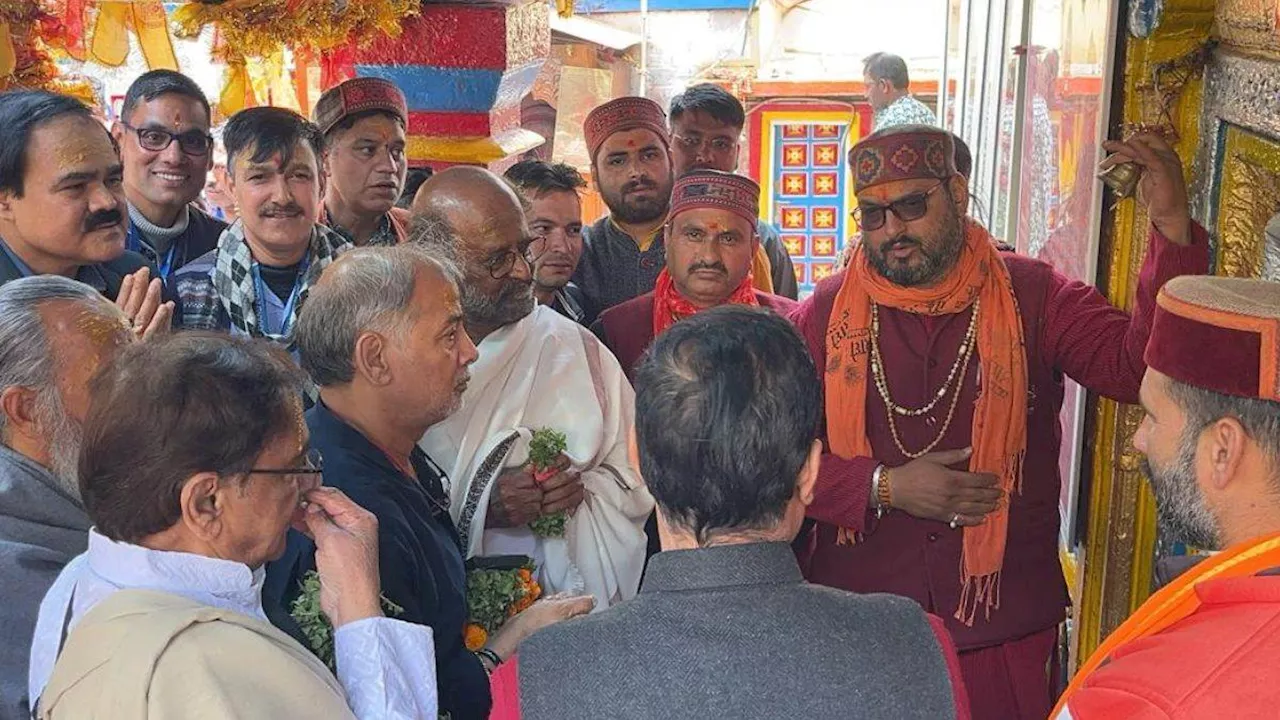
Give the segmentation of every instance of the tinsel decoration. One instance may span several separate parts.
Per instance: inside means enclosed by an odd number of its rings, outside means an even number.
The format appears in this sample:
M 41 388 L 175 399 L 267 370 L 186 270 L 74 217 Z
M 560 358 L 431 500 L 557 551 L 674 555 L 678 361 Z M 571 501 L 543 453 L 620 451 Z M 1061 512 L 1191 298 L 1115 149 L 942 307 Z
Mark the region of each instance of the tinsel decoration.
M 267 64 L 277 69 L 282 66 L 281 51 L 287 46 L 294 50 L 295 85 L 303 83 L 308 66 L 319 56 L 328 58 L 346 56 L 352 44 L 373 39 L 377 34 L 399 35 L 403 18 L 419 13 L 420 0 L 201 0 L 181 5 L 173 14 L 173 24 L 180 38 L 197 36 L 205 26 L 212 24 L 217 30 L 218 40 L 215 44 L 215 57 L 227 66 L 226 79 L 219 103 L 220 112 L 228 116 L 243 108 L 266 100 L 262 80 L 255 83 L 249 68 L 250 62 Z M 309 104 L 306 98 L 298 97 L 297 102 L 303 110 Z M 325 76 L 334 74 L 326 67 Z
M 58 18 L 46 12 L 32 0 L 0 0 L 0 90 L 23 88 L 28 89 L 44 89 L 74 96 L 90 105 L 96 102 L 96 92 L 84 79 L 60 78 L 50 52 L 50 40 L 61 38 L 64 30 Z
M 309 48 L 318 51 L 325 51 L 356 39 L 368 39 L 379 33 L 398 36 L 401 19 L 418 13 L 420 0 L 204 0 L 184 4 L 175 11 L 173 20 L 180 37 L 196 36 L 206 24 L 214 24 L 223 38 L 225 47 L 243 57 L 269 57 L 285 46 Z

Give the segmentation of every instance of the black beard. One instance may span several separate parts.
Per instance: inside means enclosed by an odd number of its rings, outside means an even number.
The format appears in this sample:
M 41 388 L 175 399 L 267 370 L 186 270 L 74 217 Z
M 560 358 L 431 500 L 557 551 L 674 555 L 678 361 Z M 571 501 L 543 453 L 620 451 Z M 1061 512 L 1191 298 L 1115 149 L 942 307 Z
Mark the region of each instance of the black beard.
M 877 273 L 900 287 L 912 287 L 932 284 L 946 275 L 956 263 L 965 245 L 964 224 L 954 212 L 949 227 L 942 240 L 941 246 L 932 250 L 917 238 L 907 236 L 899 239 L 910 239 L 915 241 L 920 253 L 923 257 L 923 262 L 916 266 L 902 266 L 890 262 L 882 248 L 866 248 L 869 261 Z
M 1161 468 L 1157 471 L 1145 457 L 1142 461 L 1142 467 L 1149 480 L 1157 505 L 1158 526 L 1172 540 L 1208 550 L 1215 550 L 1221 548 L 1221 534 L 1216 520 L 1207 506 L 1202 492 L 1197 484 L 1194 469 L 1195 438 L 1183 438 L 1178 457 L 1167 467 Z
M 670 203 L 673 182 L 669 177 L 665 183 L 655 183 L 651 186 L 656 190 L 656 198 L 651 201 L 629 202 L 624 200 L 624 194 L 631 182 L 616 191 L 602 191 L 603 198 L 614 220 L 630 224 L 643 224 L 658 220 L 667 214 Z

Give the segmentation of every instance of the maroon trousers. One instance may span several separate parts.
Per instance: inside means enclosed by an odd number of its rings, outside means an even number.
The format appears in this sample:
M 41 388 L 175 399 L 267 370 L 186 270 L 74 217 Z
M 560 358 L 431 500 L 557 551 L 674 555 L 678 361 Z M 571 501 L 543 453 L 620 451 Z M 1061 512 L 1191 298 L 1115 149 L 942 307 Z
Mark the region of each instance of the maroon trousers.
M 1044 720 L 1052 710 L 1053 702 L 1049 668 L 1057 637 L 1057 629 L 1050 629 L 1020 639 L 989 647 L 959 653 L 960 668 L 969 696 L 973 718 L 977 720 Z

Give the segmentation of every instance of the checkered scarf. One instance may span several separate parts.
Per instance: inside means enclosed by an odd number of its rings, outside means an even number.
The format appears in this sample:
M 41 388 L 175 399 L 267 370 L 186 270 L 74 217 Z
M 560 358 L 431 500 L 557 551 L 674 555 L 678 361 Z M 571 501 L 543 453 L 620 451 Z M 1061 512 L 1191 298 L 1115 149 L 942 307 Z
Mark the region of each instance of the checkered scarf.
M 253 260 L 249 246 L 245 239 L 242 221 L 238 221 L 223 232 L 219 242 L 213 278 L 215 291 L 229 318 L 232 329 L 256 338 L 265 337 L 285 345 L 290 352 L 294 351 L 293 338 L 264 332 L 256 314 L 257 308 L 256 287 L 251 269 Z M 316 225 L 313 229 L 310 244 L 310 263 L 297 299 L 284 326 L 292 329 L 311 287 L 318 279 L 323 271 L 339 254 L 353 246 L 342 237 L 324 226 Z

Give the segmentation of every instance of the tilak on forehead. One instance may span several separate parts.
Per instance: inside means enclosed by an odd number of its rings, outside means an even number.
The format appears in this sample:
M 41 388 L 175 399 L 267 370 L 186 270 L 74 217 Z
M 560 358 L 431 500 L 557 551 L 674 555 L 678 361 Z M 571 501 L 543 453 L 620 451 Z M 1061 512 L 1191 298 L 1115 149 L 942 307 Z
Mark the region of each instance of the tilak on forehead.
M 608 137 L 618 132 L 635 129 L 648 129 L 654 132 L 665 145 L 669 143 L 665 112 L 659 104 L 644 97 L 626 96 L 605 103 L 592 110 L 584 121 L 583 130 L 590 157 L 594 160 L 597 153 Z
M 740 175 L 711 170 L 696 170 L 683 175 L 675 184 L 673 188 L 670 213 L 672 218 L 688 210 L 702 208 L 712 208 L 730 211 L 745 219 L 755 228 L 757 222 L 760 188 L 752 179 Z
M 939 128 L 919 125 L 906 125 L 888 128 L 872 134 L 858 142 L 849 152 L 849 163 L 854 178 L 855 194 L 884 183 L 918 179 L 948 180 L 956 175 L 954 139 L 950 133 Z

